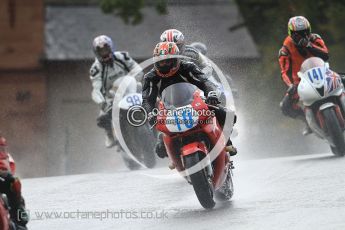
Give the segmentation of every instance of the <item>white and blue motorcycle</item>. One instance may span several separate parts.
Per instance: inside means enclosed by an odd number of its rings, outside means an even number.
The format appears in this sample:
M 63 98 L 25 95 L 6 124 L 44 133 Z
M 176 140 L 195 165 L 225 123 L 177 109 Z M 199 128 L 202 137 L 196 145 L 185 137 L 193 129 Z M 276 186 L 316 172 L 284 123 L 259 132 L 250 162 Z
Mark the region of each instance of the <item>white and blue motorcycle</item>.
M 302 65 L 298 75 L 301 80 L 298 86 L 298 94 L 303 104 L 307 123 L 313 132 L 319 137 L 327 141 L 330 146 L 333 153 L 338 156 L 344 156 L 345 152 L 345 141 L 344 137 L 345 123 L 345 98 L 344 87 L 341 79 L 339 75 L 330 69 L 328 63 L 326 63 L 321 59 L 316 57 L 312 57 L 305 60 Z

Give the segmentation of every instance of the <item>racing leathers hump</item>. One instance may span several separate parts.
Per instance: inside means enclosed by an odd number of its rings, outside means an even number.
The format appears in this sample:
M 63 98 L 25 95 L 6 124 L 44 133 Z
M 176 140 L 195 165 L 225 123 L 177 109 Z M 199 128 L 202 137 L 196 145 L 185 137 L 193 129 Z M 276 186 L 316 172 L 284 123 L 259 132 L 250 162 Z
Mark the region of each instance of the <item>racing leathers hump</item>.
M 213 68 L 212 67 L 212 66 L 203 54 L 193 47 L 189 45 L 186 45 L 182 54 L 190 58 L 192 58 L 187 60 L 187 61 L 195 63 L 207 76 L 208 77 L 212 75 Z

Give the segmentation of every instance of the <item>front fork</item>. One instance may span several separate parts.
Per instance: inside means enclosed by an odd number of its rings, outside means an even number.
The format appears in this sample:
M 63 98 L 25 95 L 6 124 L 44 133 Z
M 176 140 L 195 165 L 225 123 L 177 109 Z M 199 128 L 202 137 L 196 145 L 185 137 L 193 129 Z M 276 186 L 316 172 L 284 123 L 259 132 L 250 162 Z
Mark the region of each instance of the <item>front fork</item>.
M 319 112 L 316 117 L 310 107 L 304 107 L 304 109 L 306 120 L 309 126 L 312 130 L 316 136 L 323 139 L 326 135 L 326 134 L 322 128 L 322 121 L 323 121 L 319 116 Z

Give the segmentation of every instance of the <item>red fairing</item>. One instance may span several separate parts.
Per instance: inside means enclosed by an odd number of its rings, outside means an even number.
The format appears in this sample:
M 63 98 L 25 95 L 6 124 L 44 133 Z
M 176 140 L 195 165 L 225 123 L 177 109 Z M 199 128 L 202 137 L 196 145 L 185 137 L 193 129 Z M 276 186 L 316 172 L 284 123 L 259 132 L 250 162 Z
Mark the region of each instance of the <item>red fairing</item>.
M 215 188 L 216 189 L 220 188 L 226 179 L 227 169 L 230 159 L 224 149 L 226 142 L 221 128 L 217 121 L 215 116 L 199 116 L 198 124 L 194 127 L 184 132 L 174 133 L 170 132 L 165 125 L 166 117 L 164 116 L 158 116 L 156 128 L 159 131 L 164 133 L 163 139 L 169 158 L 174 164 L 177 170 L 181 171 L 185 170 L 181 159 L 185 156 L 199 152 L 207 154 L 211 151 L 202 140 L 194 140 L 191 142 L 186 141 L 185 145 L 179 146 L 179 144 L 185 143 L 181 140 L 188 140 L 189 137 L 200 134 L 207 137 L 212 146 L 216 144 L 218 140 L 222 143 L 220 148 L 214 150 L 220 153 L 213 162 L 213 175 L 212 182 Z M 209 110 L 207 105 L 200 96 L 200 91 L 197 90 L 194 94 L 194 99 L 191 103 L 191 105 L 195 111 Z M 158 105 L 159 110 L 161 111 L 165 110 L 164 104 L 161 101 Z
M 186 156 L 197 152 L 202 152 L 206 154 L 208 154 L 208 151 L 206 146 L 201 142 L 195 142 L 188 144 L 182 147 L 181 150 L 181 154 L 182 156 Z
M 203 100 L 201 97 L 200 92 L 201 91 L 196 91 L 194 94 L 194 99 L 192 103 L 191 104 L 194 110 L 195 109 L 196 111 L 209 110 L 208 106 L 207 105 Z M 199 119 L 200 120 L 204 121 L 210 118 L 209 116 L 200 116 Z

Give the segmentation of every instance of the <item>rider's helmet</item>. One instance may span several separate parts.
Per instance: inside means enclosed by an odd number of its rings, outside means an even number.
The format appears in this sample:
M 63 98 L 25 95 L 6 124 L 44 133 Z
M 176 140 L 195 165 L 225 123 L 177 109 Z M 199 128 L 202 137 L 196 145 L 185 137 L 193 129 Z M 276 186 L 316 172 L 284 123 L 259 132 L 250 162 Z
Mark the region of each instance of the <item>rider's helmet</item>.
M 174 75 L 178 70 L 180 66 L 180 59 L 174 56 L 179 55 L 179 50 L 176 44 L 172 42 L 161 42 L 156 45 L 156 46 L 153 52 L 153 54 L 154 68 L 157 74 L 162 77 L 169 77 Z
M 297 16 L 290 18 L 288 24 L 288 34 L 293 40 L 295 44 L 298 44 L 301 39 L 310 37 L 311 31 L 311 27 L 309 22 L 305 17 L 301 16 Z
M 112 41 L 111 38 L 105 35 L 99 35 L 101 36 L 97 36 L 93 41 L 93 50 L 96 57 L 100 62 L 105 64 L 107 63 L 111 63 L 111 62 L 113 59 L 114 46 Z
M 175 29 L 169 29 L 167 30 L 166 30 L 161 34 L 160 39 L 161 42 L 172 42 L 176 43 L 177 46 L 181 54 L 182 53 L 184 52 L 185 44 L 184 35 L 179 30 Z
M 0 136 L 0 171 L 12 171 L 10 165 L 8 150 L 8 147 L 6 139 L 4 137 Z
M 195 42 L 189 45 L 191 46 L 198 50 L 201 54 L 206 55 L 207 53 L 207 48 L 205 44 L 200 42 Z

